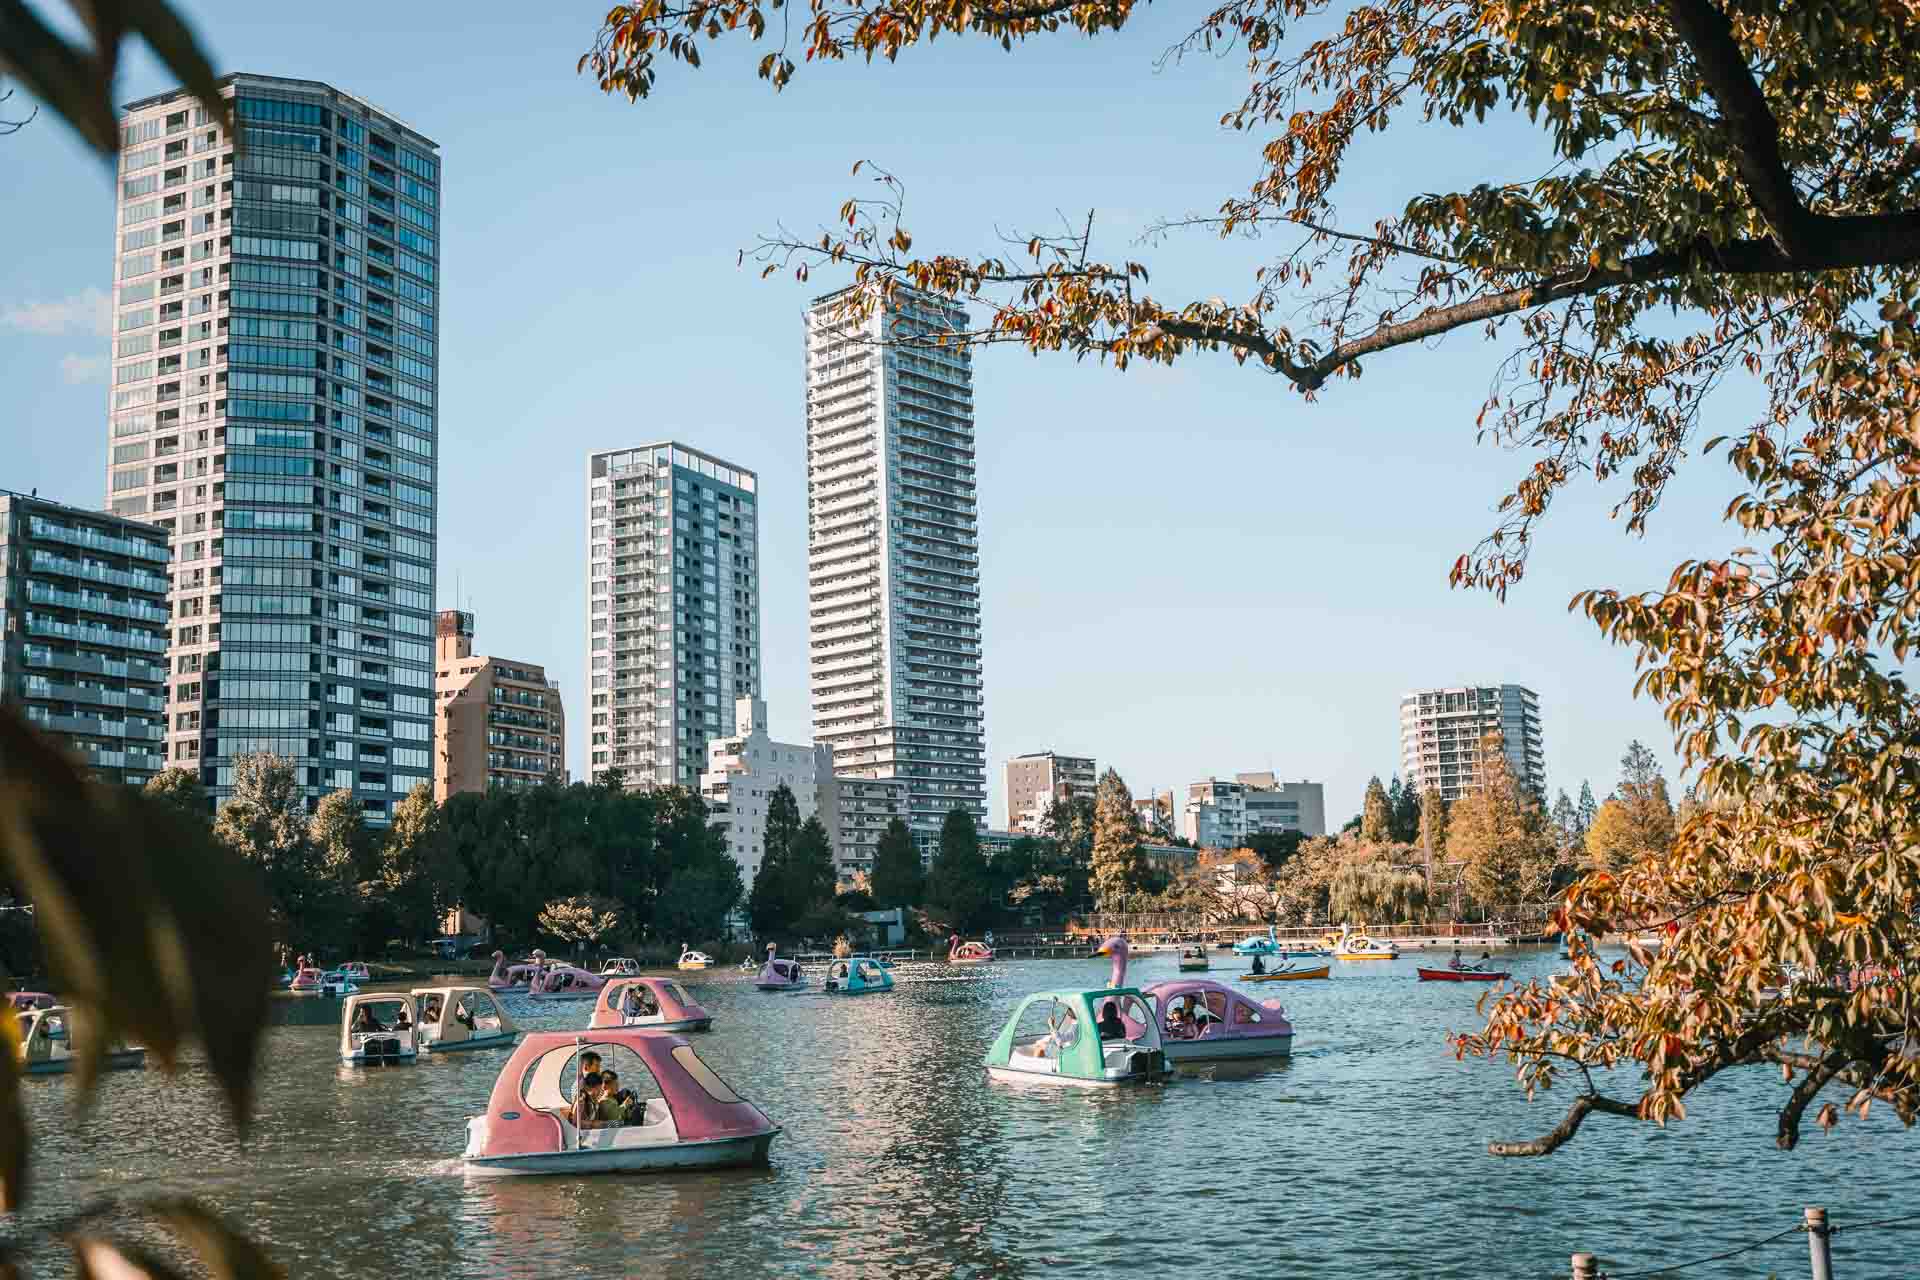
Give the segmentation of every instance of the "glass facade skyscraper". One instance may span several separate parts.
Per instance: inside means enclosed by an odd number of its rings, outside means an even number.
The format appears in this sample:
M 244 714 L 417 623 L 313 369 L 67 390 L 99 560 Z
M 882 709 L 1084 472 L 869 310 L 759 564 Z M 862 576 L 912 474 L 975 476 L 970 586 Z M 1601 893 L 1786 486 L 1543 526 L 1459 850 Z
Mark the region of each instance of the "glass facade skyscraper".
M 357 795 L 368 821 L 385 822 L 394 799 L 432 777 L 440 163 L 434 141 L 353 95 L 317 82 L 236 73 L 223 80 L 245 151 L 183 90 L 132 102 L 121 116 L 108 493 L 113 512 L 161 525 L 171 539 L 167 763 L 199 770 L 217 800 L 230 791 L 234 756 L 268 750 L 292 760 L 309 798 L 344 787 Z
M 755 474 L 674 441 L 590 454 L 587 467 L 588 541 L 588 770 L 591 781 L 616 768 L 631 787 L 697 786 L 708 764 L 708 742 L 733 732 L 736 699 L 758 696 L 761 682 L 757 483 Z
M 903 289 L 861 327 L 850 328 L 835 315 L 839 294 L 817 298 L 807 315 L 807 401 L 810 675 L 816 741 L 832 745 L 838 774 L 907 780 L 909 824 L 924 851 L 951 810 L 962 807 L 986 825 L 984 715 L 971 356 L 965 350 L 913 343 L 914 337 L 967 328 L 965 309 L 941 298 Z

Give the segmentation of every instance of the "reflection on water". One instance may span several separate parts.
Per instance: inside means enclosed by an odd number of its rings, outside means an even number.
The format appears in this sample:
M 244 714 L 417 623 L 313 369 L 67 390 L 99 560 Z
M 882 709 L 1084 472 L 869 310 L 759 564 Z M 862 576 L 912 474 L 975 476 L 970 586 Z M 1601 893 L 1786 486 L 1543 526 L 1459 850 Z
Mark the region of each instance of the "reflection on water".
M 280 1026 L 267 1035 L 255 1132 L 238 1145 L 204 1069 L 111 1075 L 86 1118 L 73 1119 L 69 1080 L 29 1080 L 39 1210 L 50 1213 L 94 1195 L 192 1191 L 266 1239 L 295 1277 L 424 1274 L 501 1277 L 970 1274 L 974 1276 L 1336 1274 L 1498 1277 L 1562 1274 L 1570 1251 L 1594 1249 L 1622 1270 L 1676 1261 L 1790 1226 L 1802 1204 L 1825 1203 L 1840 1222 L 1895 1214 L 1920 1169 L 1920 1150 L 1882 1110 L 1784 1154 L 1771 1147 L 1777 1076 L 1717 1081 L 1670 1131 L 1595 1118 L 1575 1143 L 1547 1161 L 1497 1162 L 1482 1153 L 1486 1139 L 1534 1135 L 1558 1121 L 1564 1098 L 1528 1108 L 1502 1064 L 1454 1062 L 1442 1034 L 1473 1025 L 1475 991 L 1414 981 L 1412 960 L 1348 969 L 1280 996 L 1298 1031 L 1292 1061 L 1190 1065 L 1170 1084 L 1111 1093 L 989 1084 L 979 1060 L 1021 994 L 1045 987 L 1104 984 L 1106 960 L 1001 963 L 953 982 L 944 966 L 901 966 L 895 993 L 856 998 L 758 993 L 738 974 L 710 970 L 687 983 L 716 1016 L 716 1030 L 694 1038 L 705 1058 L 784 1126 L 770 1169 L 641 1177 L 467 1177 L 459 1160 L 467 1117 L 482 1110 L 505 1053 L 477 1051 L 373 1070 L 340 1066 L 335 1025 Z M 1790 1240 L 1688 1278 L 1804 1268 L 1804 1243 Z M 1844 1250 L 1848 1278 L 1901 1275 L 1900 1249 L 1863 1236 Z M 510 1012 L 527 1029 L 584 1027 L 588 1008 L 509 998 Z M 1169 955 L 1136 963 L 1140 983 L 1176 977 Z M 1545 953 L 1517 962 L 1522 973 L 1554 966 Z M 1257 1239 L 1258 1265 L 1239 1250 Z

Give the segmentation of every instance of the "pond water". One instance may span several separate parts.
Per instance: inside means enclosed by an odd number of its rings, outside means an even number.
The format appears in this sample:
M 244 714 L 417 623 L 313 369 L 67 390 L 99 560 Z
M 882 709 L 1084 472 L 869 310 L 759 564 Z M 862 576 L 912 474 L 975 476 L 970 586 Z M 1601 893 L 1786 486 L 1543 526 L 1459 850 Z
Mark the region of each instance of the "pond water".
M 1710 1254 L 1794 1225 L 1804 1204 L 1824 1204 L 1839 1224 L 1916 1209 L 1920 1143 L 1882 1109 L 1825 1135 L 1811 1125 L 1798 1153 L 1772 1146 L 1779 1077 L 1758 1071 L 1713 1084 L 1668 1131 L 1596 1116 L 1573 1143 L 1547 1160 L 1496 1160 L 1483 1153 L 1487 1139 L 1535 1136 L 1559 1121 L 1566 1097 L 1526 1103 L 1503 1064 L 1454 1061 L 1443 1034 L 1475 1025 L 1473 986 L 1415 982 L 1413 960 L 1338 964 L 1331 982 L 1266 985 L 1297 1025 L 1294 1058 L 1266 1068 L 1218 1068 L 1147 1089 L 1106 1092 L 989 1083 L 980 1058 L 1021 995 L 1041 988 L 1103 986 L 1106 960 L 1008 962 L 960 973 L 943 965 L 901 966 L 895 992 L 857 998 L 759 993 L 736 972 L 683 975 L 717 1022 L 693 1043 L 716 1069 L 784 1126 L 767 1169 L 723 1173 L 561 1178 L 469 1178 L 460 1164 L 467 1116 L 481 1112 L 505 1052 L 459 1055 L 391 1069 L 343 1069 L 334 1026 L 278 1026 L 267 1035 L 255 1130 L 239 1144 L 203 1068 L 109 1075 L 91 1111 L 76 1120 L 68 1080 L 28 1081 L 38 1213 L 54 1213 L 96 1196 L 191 1192 L 265 1240 L 293 1277 L 415 1275 L 527 1277 L 789 1275 L 1546 1277 L 1565 1274 L 1569 1252 L 1590 1249 L 1620 1273 Z M 1838 1237 L 1835 1272 L 1846 1280 L 1915 1275 L 1920 1232 Z M 1680 1274 L 1686 1278 L 1808 1274 L 1804 1236 Z M 589 1006 L 508 1001 L 527 1029 L 584 1028 Z M 1130 979 L 1140 985 L 1177 976 L 1171 955 L 1136 958 Z M 1519 973 L 1548 972 L 1559 962 L 1543 951 L 1512 959 Z

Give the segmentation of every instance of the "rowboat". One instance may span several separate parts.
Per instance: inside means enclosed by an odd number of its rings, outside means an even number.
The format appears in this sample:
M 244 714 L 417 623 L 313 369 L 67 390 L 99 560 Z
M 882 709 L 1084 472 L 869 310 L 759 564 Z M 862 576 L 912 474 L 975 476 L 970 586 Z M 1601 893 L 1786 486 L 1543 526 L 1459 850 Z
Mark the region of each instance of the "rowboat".
M 1482 970 L 1420 967 L 1417 972 L 1419 981 L 1488 982 L 1504 980 L 1511 976 L 1510 972 Z
M 1238 980 L 1242 982 L 1264 982 L 1300 980 L 1329 979 L 1331 965 L 1323 964 L 1318 967 L 1275 971 L 1262 974 L 1240 974 Z

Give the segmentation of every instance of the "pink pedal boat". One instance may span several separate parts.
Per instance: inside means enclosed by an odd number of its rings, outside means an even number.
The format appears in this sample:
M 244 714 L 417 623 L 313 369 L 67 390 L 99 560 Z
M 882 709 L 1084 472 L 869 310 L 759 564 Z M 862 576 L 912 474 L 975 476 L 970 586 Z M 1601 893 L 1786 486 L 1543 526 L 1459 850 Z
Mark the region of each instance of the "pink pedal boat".
M 711 1070 L 682 1037 L 638 1028 L 606 1028 L 583 1033 L 555 1032 L 528 1035 L 495 1080 L 486 1115 L 470 1118 L 464 1160 L 469 1172 L 491 1174 L 643 1173 L 687 1169 L 765 1165 L 771 1143 L 782 1129 Z M 581 1129 L 574 1126 L 572 1098 L 581 1084 L 580 1056 L 590 1050 L 635 1095 L 630 1122 Z
M 590 1028 L 641 1028 L 659 1031 L 706 1031 L 712 1027 L 712 1015 L 694 1000 L 677 980 L 657 977 L 642 977 L 612 981 L 599 995 L 590 1022 Z
M 1211 981 L 1185 979 L 1162 982 L 1145 988 L 1144 993 L 1161 1024 L 1162 1046 L 1170 1063 L 1290 1056 L 1294 1030 L 1279 1000 L 1256 1002 L 1238 991 Z
M 755 979 L 755 988 L 765 991 L 796 991 L 805 989 L 808 983 L 801 965 L 797 960 L 777 958 L 776 953 L 776 944 L 769 943 L 767 947 L 767 961 Z
M 553 964 L 532 979 L 528 989 L 529 996 L 536 999 L 596 999 L 608 983 L 608 978 L 571 965 Z

